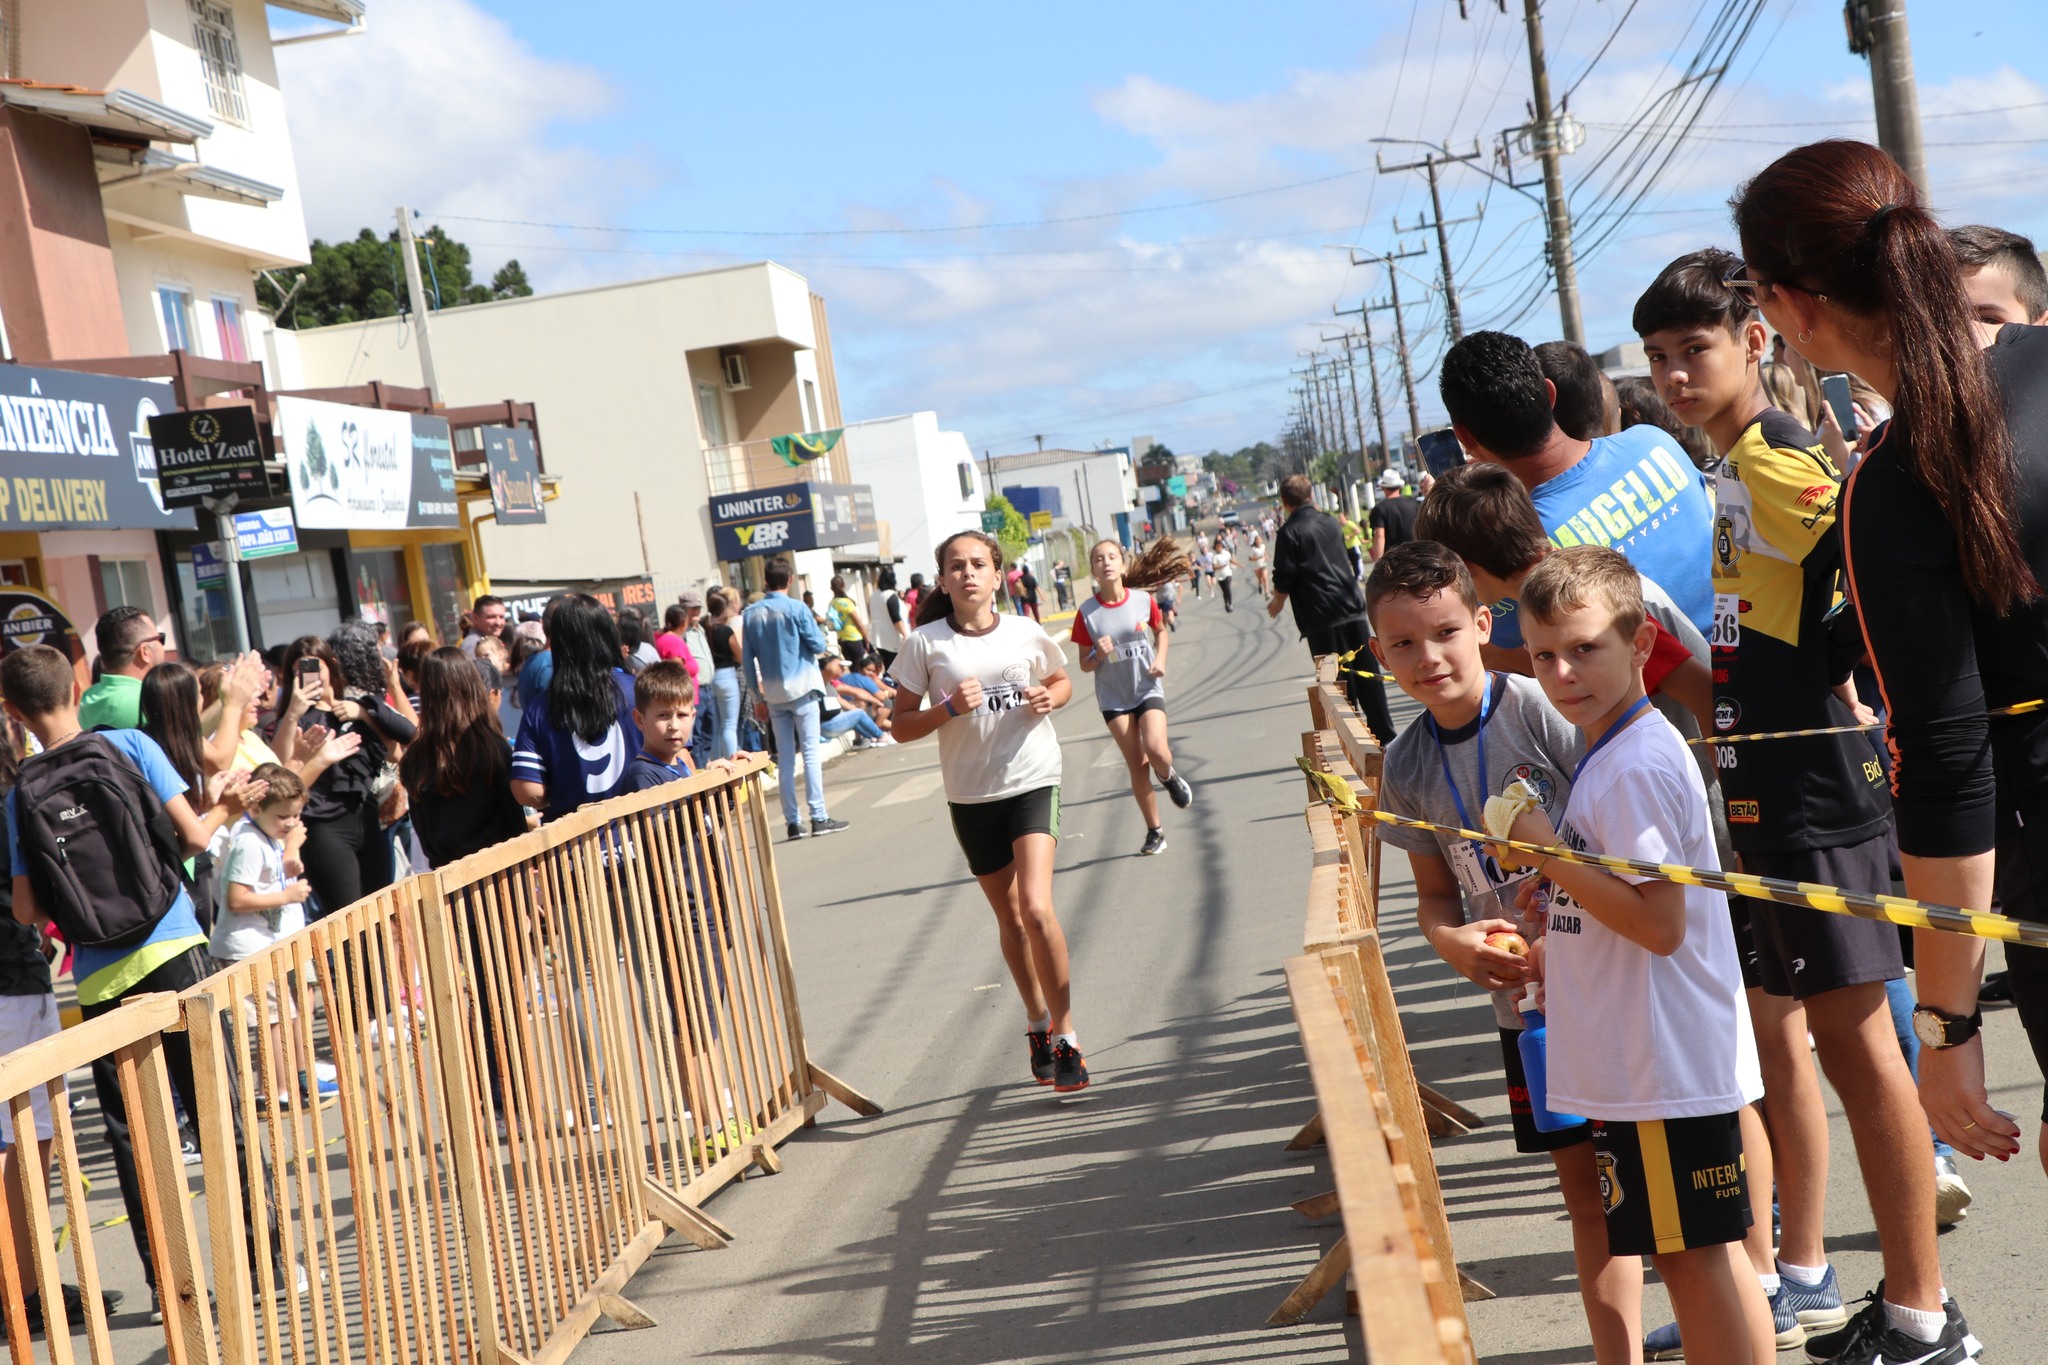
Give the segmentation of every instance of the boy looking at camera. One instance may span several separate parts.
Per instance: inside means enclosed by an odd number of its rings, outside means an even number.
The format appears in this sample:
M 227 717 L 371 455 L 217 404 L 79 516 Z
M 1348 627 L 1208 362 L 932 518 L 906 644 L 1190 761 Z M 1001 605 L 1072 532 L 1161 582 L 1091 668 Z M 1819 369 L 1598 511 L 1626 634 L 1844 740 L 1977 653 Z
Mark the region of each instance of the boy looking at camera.
M 1487 799 L 1521 779 L 1541 794 L 1545 810 L 1562 811 L 1579 745 L 1577 733 L 1551 708 L 1532 679 L 1485 668 L 1479 648 L 1489 637 L 1491 620 L 1462 561 L 1442 544 L 1416 540 L 1385 552 L 1368 581 L 1366 599 L 1379 663 L 1427 713 L 1387 746 L 1379 805 L 1389 812 L 1449 827 L 1477 829 Z M 1417 888 L 1418 920 L 1424 936 L 1444 960 L 1491 994 L 1517 1151 L 1550 1154 L 1571 1220 L 1578 1278 L 1598 1363 L 1612 1365 L 1639 1360 L 1641 1268 L 1636 1256 L 1611 1256 L 1588 1125 L 1545 1134 L 1534 1126 L 1518 1042 L 1522 1023 L 1515 1005 L 1527 979 L 1526 960 L 1484 942 L 1489 934 L 1520 929 L 1510 906 L 1525 873 L 1510 872 L 1478 845 L 1447 835 L 1384 825 L 1380 838 L 1407 852 Z
M 621 792 L 637 792 L 689 777 L 697 771 L 688 753 L 696 722 L 696 686 L 683 663 L 672 658 L 647 666 L 634 680 L 634 718 L 642 739 L 641 750 L 628 764 Z M 733 765 L 723 759 L 708 765 L 714 771 L 728 771 Z
M 1777 1351 L 1769 1303 L 1741 1246 L 1753 1221 L 1740 1113 L 1763 1094 L 1725 899 L 1721 893 L 1502 850 L 1503 865 L 1535 867 L 1552 884 L 1538 959 L 1546 987 L 1550 1105 L 1555 1111 L 1588 1115 L 1613 1256 L 1649 1256 L 1670 1291 L 1688 1359 L 1698 1365 L 1769 1365 Z M 1541 690 L 1585 740 L 1559 830 L 1534 810 L 1516 820 L 1515 839 L 1663 864 L 1717 866 L 1704 782 L 1675 728 L 1648 704 L 1641 673 L 1656 634 L 1643 606 L 1639 574 L 1620 553 L 1583 545 L 1553 553 L 1526 578 L 1520 603 L 1526 641 Z

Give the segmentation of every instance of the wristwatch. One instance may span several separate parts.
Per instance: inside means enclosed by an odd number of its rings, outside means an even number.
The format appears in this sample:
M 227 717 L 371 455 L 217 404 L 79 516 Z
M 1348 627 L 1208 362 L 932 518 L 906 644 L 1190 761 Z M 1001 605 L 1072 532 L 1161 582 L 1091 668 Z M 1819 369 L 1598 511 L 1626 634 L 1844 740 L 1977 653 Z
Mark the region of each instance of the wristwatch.
M 1960 1045 L 1978 1034 L 1982 1021 L 1981 1010 L 1965 1017 L 1930 1006 L 1919 1006 L 1913 1012 L 1913 1026 L 1915 1034 L 1924 1047 L 1939 1050 L 1945 1050 Z

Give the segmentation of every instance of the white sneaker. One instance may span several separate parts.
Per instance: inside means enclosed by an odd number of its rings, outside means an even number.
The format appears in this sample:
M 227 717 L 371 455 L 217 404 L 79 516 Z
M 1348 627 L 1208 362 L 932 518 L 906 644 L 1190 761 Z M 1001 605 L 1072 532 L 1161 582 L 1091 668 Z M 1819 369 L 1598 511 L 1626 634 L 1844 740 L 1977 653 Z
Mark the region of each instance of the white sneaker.
M 1936 1222 L 1938 1229 L 1953 1226 L 1965 1218 L 1973 1197 L 1960 1174 L 1952 1157 L 1938 1154 L 1935 1159 L 1936 1177 Z

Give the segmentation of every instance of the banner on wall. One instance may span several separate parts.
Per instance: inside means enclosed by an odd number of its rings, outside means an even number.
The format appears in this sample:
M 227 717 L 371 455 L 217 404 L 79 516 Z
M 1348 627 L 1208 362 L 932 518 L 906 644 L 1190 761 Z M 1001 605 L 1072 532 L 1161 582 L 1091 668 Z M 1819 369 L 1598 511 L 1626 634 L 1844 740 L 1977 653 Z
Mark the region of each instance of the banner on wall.
M 290 474 L 292 505 L 297 525 L 307 529 L 386 530 L 459 526 L 450 428 L 444 419 L 427 415 L 352 406 L 302 398 L 278 397 L 276 435 Z
M 169 384 L 87 373 L 0 364 L 0 530 L 115 529 L 192 529 L 196 523 L 190 510 L 166 510 L 157 484 L 157 466 L 150 419 L 175 407 Z
M 489 426 L 482 433 L 494 513 L 499 526 L 543 524 L 546 519 L 534 438 L 531 429 Z

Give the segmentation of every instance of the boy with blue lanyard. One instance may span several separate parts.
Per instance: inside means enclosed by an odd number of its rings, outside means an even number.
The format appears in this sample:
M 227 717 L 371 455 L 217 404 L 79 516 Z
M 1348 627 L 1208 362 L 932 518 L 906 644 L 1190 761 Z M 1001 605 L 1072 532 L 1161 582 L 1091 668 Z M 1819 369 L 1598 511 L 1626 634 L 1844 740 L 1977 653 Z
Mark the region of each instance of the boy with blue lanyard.
M 1492 625 L 1463 560 L 1439 543 L 1420 540 L 1395 547 L 1376 563 L 1365 594 L 1380 666 L 1427 712 L 1386 747 L 1379 805 L 1388 812 L 1453 828 L 1479 829 L 1487 799 L 1521 780 L 1538 793 L 1545 812 L 1562 813 L 1581 744 L 1576 730 L 1553 710 L 1531 678 L 1485 669 L 1480 652 Z M 1419 924 L 1426 939 L 1445 961 L 1491 994 L 1516 1145 L 1520 1152 L 1551 1155 L 1572 1225 L 1576 1267 L 1597 1362 L 1614 1365 L 1640 1360 L 1641 1260 L 1610 1256 L 1600 1183 L 1586 1124 L 1546 1134 L 1534 1124 L 1518 1043 L 1522 1023 L 1515 1005 L 1528 979 L 1525 959 L 1485 943 L 1489 934 L 1522 929 L 1513 899 L 1528 873 L 1508 871 L 1481 846 L 1448 834 L 1384 826 L 1379 837 L 1408 854 L 1416 886 Z

